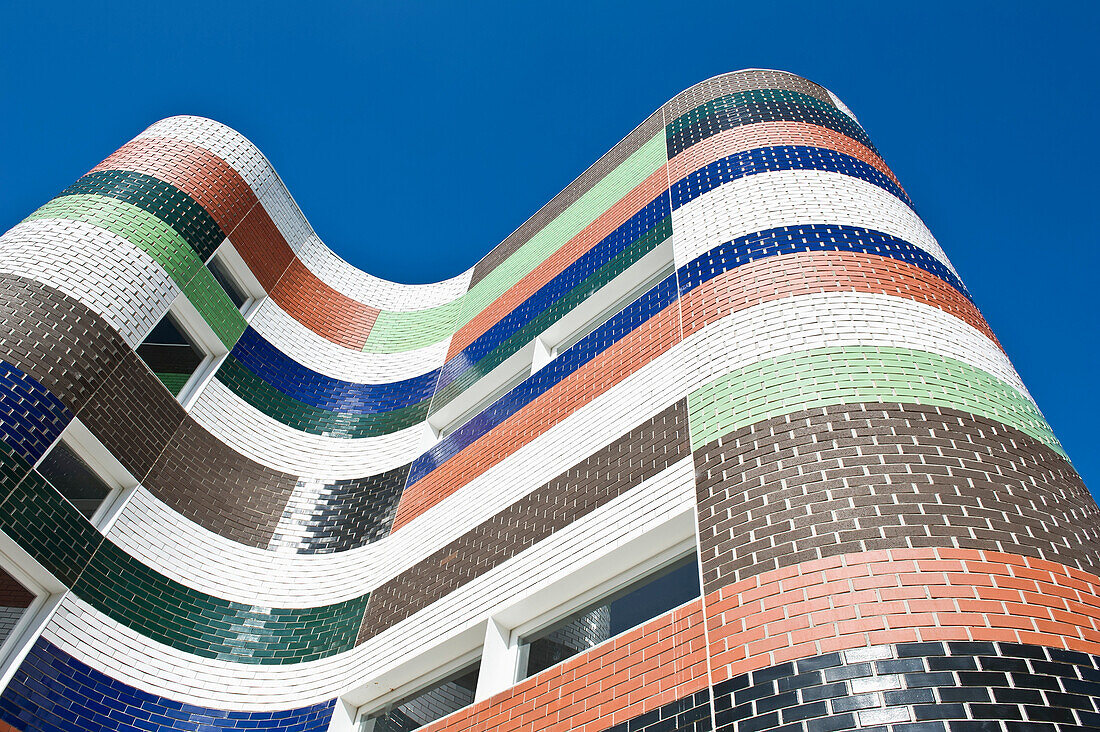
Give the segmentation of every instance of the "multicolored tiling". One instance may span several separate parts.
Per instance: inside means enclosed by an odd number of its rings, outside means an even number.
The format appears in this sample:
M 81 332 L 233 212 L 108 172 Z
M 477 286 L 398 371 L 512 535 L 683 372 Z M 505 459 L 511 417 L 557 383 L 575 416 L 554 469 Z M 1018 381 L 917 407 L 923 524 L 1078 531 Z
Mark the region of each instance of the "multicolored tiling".
M 211 120 L 181 116 L 159 121 L 0 238 L 0 556 L 5 582 L 0 730 L 350 730 L 387 703 L 466 664 L 494 626 L 515 636 L 586 605 L 595 589 L 634 579 L 633 568 L 694 543 L 701 567 L 701 597 L 520 682 L 481 687 L 473 704 L 424 727 L 433 730 L 899 732 L 1056 732 L 1100 727 L 1100 510 L 913 202 L 851 112 L 825 88 L 782 71 L 746 70 L 705 80 L 669 101 L 469 271 L 435 285 L 394 284 L 355 270 L 322 244 L 263 155 L 241 135 Z M 210 355 L 180 402 L 135 351 L 169 309 L 203 332 Z M 63 438 L 110 475 L 117 493 L 89 520 L 54 489 L 37 463 Z M 251 289 L 242 313 L 205 265 L 223 253 Z M 637 286 L 634 301 L 610 307 Z

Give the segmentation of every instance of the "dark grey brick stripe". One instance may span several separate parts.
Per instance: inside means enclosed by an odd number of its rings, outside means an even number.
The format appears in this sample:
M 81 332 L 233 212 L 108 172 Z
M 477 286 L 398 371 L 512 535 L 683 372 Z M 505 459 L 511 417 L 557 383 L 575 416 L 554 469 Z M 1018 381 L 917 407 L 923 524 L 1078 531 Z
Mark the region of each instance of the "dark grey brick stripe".
M 95 313 L 80 302 L 52 288 L 27 278 L 8 274 L 0 274 L 0 357 L 34 378 L 56 396 L 73 412 L 79 412 L 130 350 L 128 344 Z
M 474 270 L 470 286 L 471 288 L 524 244 L 535 234 L 588 191 L 600 180 L 649 140 L 662 131 L 664 126 L 659 109 L 571 183 L 477 263 Z
M 728 94 L 761 89 L 777 89 L 800 92 L 814 97 L 834 107 L 835 104 L 827 91 L 819 85 L 791 73 L 769 70 L 751 70 L 724 74 L 701 82 L 678 94 L 663 107 L 667 115 L 666 124 L 701 105 Z
M 933 642 L 880 646 L 809 657 L 740 675 L 713 686 L 716 721 L 721 732 L 757 732 L 776 728 L 788 732 L 835 732 L 852 729 L 905 732 L 1056 732 L 1096 727 L 1100 722 L 1096 704 L 1100 696 L 1100 671 L 1096 655 L 1030 645 L 982 642 Z
M 690 454 L 686 402 L 681 400 L 582 461 L 479 526 L 435 552 L 411 568 L 372 591 L 359 638 L 361 642 L 408 617 L 634 487 Z
M 726 74 L 701 82 L 678 94 L 628 135 L 477 263 L 471 281 L 471 288 L 524 244 L 534 235 L 656 134 L 672 119 L 702 104 L 729 93 L 758 89 L 780 89 L 797 91 L 811 95 L 830 105 L 834 104 L 827 91 L 819 85 L 792 74 L 778 71 L 746 71 Z
M 1047 559 L 1095 573 L 1100 566 L 1100 511 L 1070 463 L 1045 445 L 997 422 L 955 410 L 918 405 L 869 403 L 811 409 L 759 422 L 726 435 L 695 451 L 702 563 L 707 592 L 756 574 L 823 557 L 869 550 L 911 547 L 953 547 L 1000 551 Z

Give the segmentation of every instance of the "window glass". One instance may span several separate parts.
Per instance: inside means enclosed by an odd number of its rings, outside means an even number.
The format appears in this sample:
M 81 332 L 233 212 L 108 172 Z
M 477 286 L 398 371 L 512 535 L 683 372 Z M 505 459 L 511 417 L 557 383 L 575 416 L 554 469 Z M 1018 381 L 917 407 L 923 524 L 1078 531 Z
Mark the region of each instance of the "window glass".
M 363 732 L 409 732 L 452 713 L 473 703 L 478 680 L 480 661 L 466 667 L 446 680 L 432 686 L 397 704 L 392 705 L 365 720 L 361 728 Z
M 237 283 L 226 264 L 216 255 L 208 262 L 207 266 L 217 282 L 221 285 L 231 300 L 238 309 L 242 308 L 248 300 L 248 296 L 244 290 Z
M 18 623 L 25 615 L 32 602 L 36 599 L 36 595 L 26 588 L 8 573 L 0 569 L 0 644 L 4 643 L 12 633 Z
M 645 622 L 661 615 L 699 596 L 699 569 L 697 559 L 694 555 L 660 570 L 539 632 L 521 639 L 521 667 L 519 677 L 525 678 L 540 672 Z
M 170 312 L 156 326 L 137 350 L 138 354 L 174 396 L 178 396 L 188 380 L 205 358 L 204 352 L 189 338 Z
M 71 447 L 62 440 L 58 442 L 38 466 L 38 472 L 60 493 L 86 517 L 90 518 L 112 490 L 87 463 L 74 452 Z

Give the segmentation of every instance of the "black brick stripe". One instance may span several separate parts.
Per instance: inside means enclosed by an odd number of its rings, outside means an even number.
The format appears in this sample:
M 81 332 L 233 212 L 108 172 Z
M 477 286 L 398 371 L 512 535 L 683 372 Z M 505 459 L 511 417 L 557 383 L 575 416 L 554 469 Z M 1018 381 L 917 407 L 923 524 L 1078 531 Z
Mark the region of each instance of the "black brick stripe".
M 690 454 L 686 400 L 681 400 L 502 511 L 491 519 L 452 542 L 372 592 L 359 638 L 361 642 L 408 617 L 634 487 Z
M 903 732 L 1000 732 L 1002 721 L 1009 732 L 1057 732 L 1095 727 L 1100 721 L 1095 704 L 1100 697 L 1100 658 L 1088 654 L 1030 645 L 977 642 L 935 642 L 879 646 L 806 658 L 739 675 L 714 687 L 715 714 L 719 732 L 758 732 L 775 728 L 788 732 L 834 732 L 856 728 Z
M 1095 573 L 1100 567 L 1100 512 L 1070 462 L 1033 438 L 997 422 L 955 410 L 918 405 L 870 403 L 811 409 L 767 420 L 734 431 L 694 451 L 704 580 L 707 592 L 760 573 L 823 557 L 872 550 L 913 547 L 951 547 L 1001 551 L 1046 559 Z

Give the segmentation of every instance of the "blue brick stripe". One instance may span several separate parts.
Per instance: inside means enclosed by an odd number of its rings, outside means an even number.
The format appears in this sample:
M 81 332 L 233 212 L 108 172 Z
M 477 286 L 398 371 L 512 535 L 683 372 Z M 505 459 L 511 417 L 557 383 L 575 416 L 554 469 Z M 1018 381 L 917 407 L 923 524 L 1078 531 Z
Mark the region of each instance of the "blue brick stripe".
M 438 369 L 407 379 L 390 383 L 368 384 L 343 381 L 312 371 L 281 351 L 249 326 L 232 350 L 234 358 L 256 375 L 287 396 L 319 409 L 350 414 L 365 414 L 389 411 L 417 404 L 431 397 L 439 373 Z
M 970 300 L 970 294 L 956 275 L 945 265 L 926 251 L 897 237 L 866 228 L 824 224 L 809 224 L 774 228 L 748 234 L 718 246 L 699 256 L 678 270 L 681 296 L 717 275 L 753 261 L 769 257 L 808 251 L 835 251 L 871 254 L 887 257 L 916 266 L 945 281 Z
M 662 193 L 577 259 L 551 280 L 471 343 L 445 365 L 440 376 L 439 389 L 443 389 L 462 373 L 494 349 L 560 298 L 667 218 L 670 213 L 667 193 Z
M 195 732 L 259 732 L 264 730 L 283 732 L 323 732 L 328 728 L 335 700 L 296 709 L 264 712 L 238 712 L 207 708 L 175 701 L 144 692 L 114 679 L 78 661 L 41 637 L 35 644 L 0 698 L 0 720 L 26 732 L 73 732 L 77 730 L 110 730 L 114 732 L 155 732 L 161 730 L 185 730 Z
M 0 360 L 0 438 L 17 455 L 32 465 L 42 456 L 73 418 L 73 413 L 55 396 L 36 380 L 11 364 Z
M 677 300 L 675 275 L 670 275 L 633 303 L 542 368 L 491 406 L 485 409 L 453 433 L 434 445 L 431 449 L 413 462 L 408 483 L 412 485 L 502 422 L 521 408 L 535 399 Z
M 677 209 L 701 195 L 725 183 L 756 174 L 788 170 L 812 170 L 836 172 L 863 180 L 881 188 L 898 198 L 912 208 L 912 201 L 904 191 L 889 177 L 876 168 L 850 155 L 826 148 L 788 145 L 757 148 L 735 153 L 696 170 L 673 184 L 671 189 L 672 209 Z

